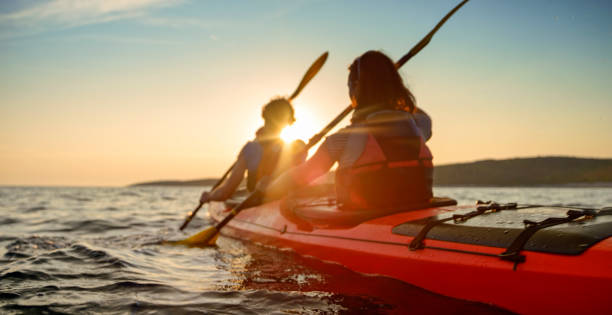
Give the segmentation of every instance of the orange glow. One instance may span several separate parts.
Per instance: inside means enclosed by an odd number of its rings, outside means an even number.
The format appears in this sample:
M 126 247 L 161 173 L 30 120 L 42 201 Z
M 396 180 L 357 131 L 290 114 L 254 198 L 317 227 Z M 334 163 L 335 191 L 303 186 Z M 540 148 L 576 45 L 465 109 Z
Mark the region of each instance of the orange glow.
M 317 132 L 315 122 L 312 116 L 308 111 L 304 109 L 305 106 L 296 107 L 295 108 L 295 113 L 296 121 L 293 125 L 285 127 L 281 133 L 281 137 L 283 141 L 288 142 L 294 141 L 299 139 L 305 141 Z

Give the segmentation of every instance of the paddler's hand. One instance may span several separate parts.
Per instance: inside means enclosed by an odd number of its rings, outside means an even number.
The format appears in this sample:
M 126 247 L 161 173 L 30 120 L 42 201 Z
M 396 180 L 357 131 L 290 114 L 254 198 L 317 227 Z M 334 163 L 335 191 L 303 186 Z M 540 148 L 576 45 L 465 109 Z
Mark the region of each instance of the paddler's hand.
M 211 200 L 211 193 L 208 191 L 204 191 L 201 196 L 200 199 L 200 203 L 204 204 Z

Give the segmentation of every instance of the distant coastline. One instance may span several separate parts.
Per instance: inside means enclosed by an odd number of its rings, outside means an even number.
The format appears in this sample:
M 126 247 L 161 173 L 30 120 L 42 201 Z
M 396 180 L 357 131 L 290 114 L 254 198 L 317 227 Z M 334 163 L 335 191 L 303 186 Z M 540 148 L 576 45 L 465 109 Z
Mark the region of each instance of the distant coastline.
M 485 160 L 468 163 L 462 163 L 436 166 L 434 174 L 434 182 L 436 186 L 490 186 L 513 187 L 538 186 L 571 187 L 612 187 L 612 159 L 601 159 L 566 157 L 536 157 L 532 158 L 519 158 L 499 160 Z
M 217 178 L 208 178 L 204 179 L 190 180 L 185 181 L 175 180 L 164 180 L 152 181 L 137 183 L 129 185 L 130 187 L 149 186 L 211 186 L 215 184 L 218 180 Z
M 486 187 L 566 187 L 570 188 L 585 187 L 612 187 L 612 159 L 603 159 L 564 157 L 534 157 L 532 158 L 519 158 L 499 160 L 484 160 L 472 162 L 441 165 L 435 167 L 434 176 L 434 185 L 444 187 L 463 186 Z M 184 181 L 176 180 L 162 180 L 137 183 L 128 186 L 210 186 L 215 184 L 218 179 L 214 178 L 201 179 Z

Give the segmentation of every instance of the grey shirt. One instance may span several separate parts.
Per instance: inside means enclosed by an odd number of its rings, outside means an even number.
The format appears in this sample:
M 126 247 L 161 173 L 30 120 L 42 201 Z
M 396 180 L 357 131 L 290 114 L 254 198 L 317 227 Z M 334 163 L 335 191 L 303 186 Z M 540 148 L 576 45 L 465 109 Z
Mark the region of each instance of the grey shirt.
M 326 138 L 322 146 L 328 153 L 331 158 L 339 163 L 339 168 L 349 167 L 353 165 L 361 155 L 365 147 L 367 140 L 367 134 L 351 134 L 344 132 L 342 130 Z M 422 112 L 412 114 L 404 111 L 382 110 L 373 113 L 367 116 L 366 120 L 375 120 L 384 116 L 392 115 L 395 118 L 406 119 L 412 126 L 412 128 L 417 129 L 424 141 L 428 141 L 432 135 L 432 124 L 431 119 L 426 113 Z

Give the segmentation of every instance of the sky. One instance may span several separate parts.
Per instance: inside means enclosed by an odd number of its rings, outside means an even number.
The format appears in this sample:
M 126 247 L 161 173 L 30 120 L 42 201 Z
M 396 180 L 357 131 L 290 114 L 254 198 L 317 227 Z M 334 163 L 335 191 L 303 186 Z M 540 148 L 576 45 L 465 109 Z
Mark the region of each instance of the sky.
M 389 1 L 313 1 L 67 0 L 29 1 L 0 1 L 0 185 L 120 186 L 143 181 L 166 179 L 185 180 L 221 176 L 261 124 L 260 109 L 273 96 L 287 96 L 292 92 L 311 63 L 326 50 L 330 53 L 327 63 L 294 102 L 304 140 L 319 131 L 348 105 L 347 68 L 353 59 L 369 49 L 381 50 L 397 61 L 460 1 L 441 0 Z M 433 137 L 429 142 L 436 165 L 477 160 L 557 155 L 612 159 L 612 2 L 589 0 L 471 0 L 441 28 L 429 45 L 400 70 L 405 83 L 417 98 L 417 104 L 433 118 Z

